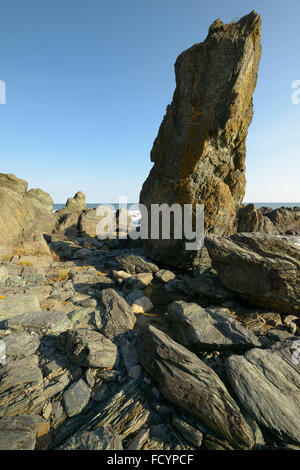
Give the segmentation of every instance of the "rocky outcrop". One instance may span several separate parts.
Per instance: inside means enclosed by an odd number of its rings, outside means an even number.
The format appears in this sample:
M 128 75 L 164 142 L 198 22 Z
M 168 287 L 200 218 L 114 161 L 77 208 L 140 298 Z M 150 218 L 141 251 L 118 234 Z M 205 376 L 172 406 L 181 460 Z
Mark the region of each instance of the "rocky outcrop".
M 158 384 L 161 394 L 169 401 L 198 419 L 237 449 L 248 449 L 253 447 L 253 436 L 238 407 L 215 372 L 195 355 L 171 339 L 164 333 L 153 326 L 149 326 L 140 337 L 139 358 L 142 365 Z
M 300 386 L 299 363 L 293 361 L 292 341 L 286 341 L 282 343 L 278 343 L 268 350 L 254 349 L 250 350 L 243 356 L 230 356 L 225 362 L 228 375 L 237 396 L 242 405 L 246 408 L 256 421 L 283 440 L 300 445 L 300 430 L 299 426 L 300 418 L 299 402 L 300 398 Z
M 238 214 L 238 232 L 261 232 L 269 234 L 294 235 L 300 234 L 300 208 L 298 207 L 291 208 L 283 207 L 277 209 L 273 209 L 265 207 L 258 209 L 255 208 L 254 204 L 249 204 L 239 209 Z
M 84 193 L 80 191 L 78 191 L 73 198 L 68 198 L 65 207 L 57 211 L 58 215 L 62 215 L 75 212 L 82 211 L 87 209 L 86 204 L 86 198 Z
M 56 217 L 52 212 L 52 200 L 49 194 L 39 189 L 34 189 L 27 191 L 28 185 L 26 181 L 17 178 L 13 175 L 9 174 L 0 174 L 0 242 L 9 246 L 19 238 L 24 231 L 29 231 L 36 230 L 44 233 L 51 230 L 55 226 Z
M 275 236 L 256 233 L 240 233 L 228 238 L 220 238 L 208 237 L 205 242 L 214 265 L 222 282 L 225 287 L 237 293 L 254 305 L 262 308 L 273 309 L 284 314 L 300 313 L 300 251 L 299 246 L 288 239 Z
M 212 233 L 221 236 L 231 234 L 236 230 L 236 211 L 243 199 L 245 190 L 245 164 L 247 131 L 252 119 L 253 111 L 252 96 L 255 89 L 261 52 L 261 17 L 254 11 L 236 23 L 224 24 L 219 18 L 211 25 L 208 36 L 203 43 L 196 44 L 181 54 L 175 63 L 176 88 L 171 105 L 169 105 L 151 152 L 151 159 L 154 165 L 141 191 L 140 202 L 150 208 L 151 204 L 192 204 L 195 211 L 195 204 L 204 204 L 206 233 Z M 183 240 L 148 240 L 144 241 L 149 258 L 172 265 L 189 264 L 195 261 L 196 252 L 185 252 Z

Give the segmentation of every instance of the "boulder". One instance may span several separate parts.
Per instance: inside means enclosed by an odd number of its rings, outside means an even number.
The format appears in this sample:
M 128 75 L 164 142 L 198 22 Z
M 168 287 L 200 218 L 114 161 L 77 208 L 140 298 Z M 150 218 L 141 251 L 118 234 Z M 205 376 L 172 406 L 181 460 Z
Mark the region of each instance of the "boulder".
M 230 443 L 236 449 L 251 449 L 253 445 L 253 438 L 252 433 L 243 416 L 238 406 L 229 394 L 224 385 L 214 371 L 196 356 L 188 350 L 171 339 L 164 333 L 153 326 L 149 326 L 141 335 L 139 346 L 139 361 L 154 380 L 158 383 L 159 391 L 168 400 L 197 419 Z
M 36 416 L 32 416 L 20 415 L 21 416 L 9 417 L 4 417 L 0 419 L 0 450 L 34 450 L 36 443 L 36 437 L 38 429 L 38 421 L 40 417 Z
M 228 238 L 207 237 L 205 242 L 214 266 L 217 270 L 222 284 L 227 288 L 237 293 L 255 306 L 268 309 L 273 309 L 284 314 L 294 314 L 300 312 L 300 247 L 292 241 L 275 236 L 258 233 L 240 233 Z
M 115 345 L 101 334 L 100 333 L 90 329 L 79 329 L 75 330 L 69 330 L 59 336 L 57 343 L 59 347 L 63 350 L 72 361 L 82 367 L 103 368 L 113 368 L 117 360 L 117 349 Z
M 35 312 L 30 312 L 24 313 L 20 315 L 12 317 L 4 321 L 5 328 L 13 330 L 19 330 L 23 329 L 29 331 L 31 331 L 42 334 L 51 334 L 56 335 L 71 328 L 72 328 L 72 323 L 65 313 L 58 311 L 39 311 Z
M 299 407 L 300 397 L 300 386 L 299 361 L 293 361 L 293 340 L 288 340 L 277 343 L 269 349 L 253 349 L 242 356 L 238 355 L 231 356 L 226 359 L 225 365 L 228 376 L 237 397 L 242 406 L 250 413 L 255 420 L 270 432 L 286 442 L 293 443 L 300 445 L 300 411 Z
M 10 295 L 6 297 L 0 299 L 0 321 L 2 321 L 15 316 L 28 312 L 35 311 L 39 311 L 40 309 L 38 298 L 36 295 L 24 294 L 18 294 L 14 295 Z
M 206 233 L 211 233 L 221 236 L 236 232 L 236 211 L 242 202 L 245 190 L 245 165 L 247 132 L 253 116 L 253 107 L 252 96 L 256 86 L 257 76 L 261 53 L 261 17 L 254 11 L 235 23 L 225 24 L 218 18 L 211 26 L 206 40 L 191 47 L 178 57 L 175 65 L 176 87 L 172 103 L 168 107 L 151 152 L 151 161 L 155 163 L 140 193 L 140 202 L 146 206 L 149 214 L 151 204 L 192 204 L 194 212 L 196 204 L 204 204 Z M 170 265 L 190 265 L 196 262 L 201 253 L 185 250 L 185 240 L 150 239 L 144 241 L 147 254 L 151 259 Z M 142 218 L 142 226 L 146 220 Z
M 176 340 L 187 348 L 195 351 L 206 350 L 226 349 L 241 350 L 246 350 L 255 347 L 260 347 L 261 343 L 258 337 L 244 326 L 231 315 L 229 310 L 225 308 L 212 307 L 204 309 L 197 304 L 180 301 L 176 301 L 168 306 L 168 317 L 172 326 L 172 331 Z
M 134 328 L 136 320 L 131 308 L 128 304 L 125 299 L 120 296 L 114 289 L 108 288 L 110 289 L 104 289 L 101 293 L 101 297 L 103 308 L 100 313 L 102 326 L 101 329 L 102 334 L 111 340 L 118 339 L 116 338 Z
M 38 188 L 34 188 L 30 190 L 29 190 L 26 195 L 27 200 L 34 206 L 45 211 L 52 212 L 53 212 L 53 201 L 51 196 L 46 192 Z
M 238 212 L 238 223 L 237 232 L 261 232 L 271 234 L 279 234 L 279 232 L 272 223 L 268 217 L 266 217 L 262 211 L 256 209 L 254 204 L 249 204 L 240 208 Z

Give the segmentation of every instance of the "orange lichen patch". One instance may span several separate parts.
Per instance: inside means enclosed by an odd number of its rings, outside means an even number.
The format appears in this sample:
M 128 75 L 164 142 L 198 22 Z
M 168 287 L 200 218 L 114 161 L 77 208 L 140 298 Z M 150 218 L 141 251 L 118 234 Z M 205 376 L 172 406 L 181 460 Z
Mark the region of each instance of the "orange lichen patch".
M 2 299 L 6 298 L 6 296 L 0 296 L 0 299 Z
M 33 265 L 33 263 L 28 261 L 21 261 L 17 263 L 19 266 L 23 266 L 32 267 Z
M 102 272 L 98 271 L 97 270 L 97 274 L 100 276 L 106 276 L 106 274 Z

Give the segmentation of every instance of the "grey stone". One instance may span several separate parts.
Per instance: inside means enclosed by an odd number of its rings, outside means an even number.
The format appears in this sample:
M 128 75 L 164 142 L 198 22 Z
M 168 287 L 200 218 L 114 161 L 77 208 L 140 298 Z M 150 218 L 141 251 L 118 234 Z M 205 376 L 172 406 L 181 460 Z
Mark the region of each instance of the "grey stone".
M 172 403 L 196 418 L 230 443 L 236 449 L 251 449 L 253 445 L 253 434 L 245 421 L 237 404 L 229 394 L 224 385 L 214 371 L 196 356 L 188 350 L 171 339 L 164 333 L 153 326 L 149 326 L 141 335 L 139 350 L 139 359 L 141 364 L 157 383 L 161 394 Z
M 75 330 L 69 330 L 63 333 L 58 337 L 57 344 L 68 356 L 75 363 L 83 367 L 104 368 L 112 368 L 115 364 L 117 360 L 117 347 L 108 339 L 98 332 L 91 329 L 79 329 Z
M 40 341 L 38 336 L 25 333 L 24 331 L 19 333 L 13 333 L 7 336 L 3 339 L 6 349 L 6 356 L 7 362 L 18 359 L 33 355 L 39 347 Z
M 180 301 L 176 301 L 168 306 L 168 317 L 171 321 L 173 334 L 177 341 L 186 347 L 193 350 L 222 349 L 248 349 L 252 347 L 260 347 L 261 343 L 258 337 L 252 332 L 246 328 L 230 314 L 228 309 L 213 307 L 204 309 L 197 304 Z
M 284 314 L 296 314 L 300 312 L 300 246 L 293 242 L 279 237 L 260 233 L 238 233 L 229 238 L 206 238 L 206 244 L 211 258 L 223 285 L 227 288 L 235 292 L 255 306 L 268 309 L 273 309 Z
M 24 313 L 20 315 L 10 318 L 4 322 L 6 328 L 15 330 L 24 329 L 29 331 L 33 331 L 45 334 L 59 334 L 64 331 L 68 329 L 72 328 L 72 323 L 64 313 L 59 311 L 40 311 L 34 312 Z
M 157 279 L 161 280 L 163 282 L 167 282 L 174 279 L 175 278 L 175 274 L 171 271 L 163 269 L 161 269 L 155 273 Z
M 8 270 L 4 265 L 0 265 L 0 283 L 3 283 L 8 279 L 9 275 Z
M 101 311 L 101 319 L 102 325 L 101 332 L 108 338 L 112 340 L 130 330 L 134 327 L 136 320 L 131 308 L 128 304 L 125 299 L 120 296 L 114 289 L 104 289 L 101 293 L 101 297 L 103 308 Z
M 257 422 L 283 441 L 300 445 L 300 439 L 300 411 L 299 407 L 300 397 L 300 385 L 299 364 L 293 360 L 293 341 L 289 340 L 277 343 L 269 349 L 253 349 L 242 356 L 233 355 L 226 359 L 225 364 L 229 379 L 240 402 Z
M 16 295 L 10 295 L 0 300 L 0 322 L 7 319 L 27 312 L 37 311 L 41 310 L 37 296 L 33 295 L 21 294 Z
M 172 423 L 173 427 L 178 431 L 181 433 L 181 434 L 185 439 L 196 447 L 200 447 L 202 443 L 203 438 L 203 434 L 197 429 L 185 421 L 181 419 L 177 416 L 173 414 Z
M 131 255 L 126 255 L 122 256 L 117 256 L 117 260 L 119 264 L 124 271 L 132 274 L 145 273 L 155 273 L 160 270 L 154 263 L 141 256 Z
M 63 397 L 64 404 L 67 415 L 70 417 L 80 413 L 85 407 L 88 403 L 90 399 L 90 391 L 88 385 L 81 379 L 73 384 L 64 392 Z
M 37 429 L 36 420 L 31 416 L 23 416 L 19 416 L 11 417 L 4 417 L 0 419 L 0 450 L 34 450 L 36 443 L 36 435 Z

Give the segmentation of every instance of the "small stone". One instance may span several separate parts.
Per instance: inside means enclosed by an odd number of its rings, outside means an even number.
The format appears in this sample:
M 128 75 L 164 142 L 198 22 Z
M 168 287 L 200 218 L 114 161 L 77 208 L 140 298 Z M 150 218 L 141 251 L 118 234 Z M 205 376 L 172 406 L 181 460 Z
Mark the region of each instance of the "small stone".
M 95 383 L 95 378 L 91 368 L 90 370 L 90 368 L 86 370 L 85 375 L 85 379 L 87 383 L 91 390 L 93 388 Z
M 156 277 L 156 278 L 163 282 L 167 282 L 174 279 L 175 278 L 175 274 L 171 271 L 162 269 L 155 273 Z
M 93 298 L 88 298 L 90 299 L 86 299 L 80 302 L 80 305 L 85 308 L 96 308 L 97 306 L 97 300 Z
M 75 415 L 80 413 L 85 407 L 88 403 L 90 399 L 90 391 L 88 385 L 81 379 L 73 384 L 64 392 L 63 397 L 65 409 L 68 416 L 71 417 Z
M 172 424 L 175 429 L 180 432 L 180 433 L 185 439 L 196 447 L 200 447 L 202 443 L 203 437 L 202 433 L 199 430 L 192 426 L 190 424 L 174 415 L 172 419 Z
M 113 270 L 112 273 L 115 278 L 118 279 L 124 280 L 132 277 L 132 275 L 126 272 L 121 270 L 119 271 Z
M 136 299 L 132 305 L 132 309 L 133 313 L 146 313 L 152 310 L 154 306 L 153 305 L 151 301 L 147 296 L 144 296 L 137 299 Z
M 153 274 L 151 273 L 140 273 L 136 275 L 136 287 L 139 288 L 143 288 L 150 284 L 153 278 Z

